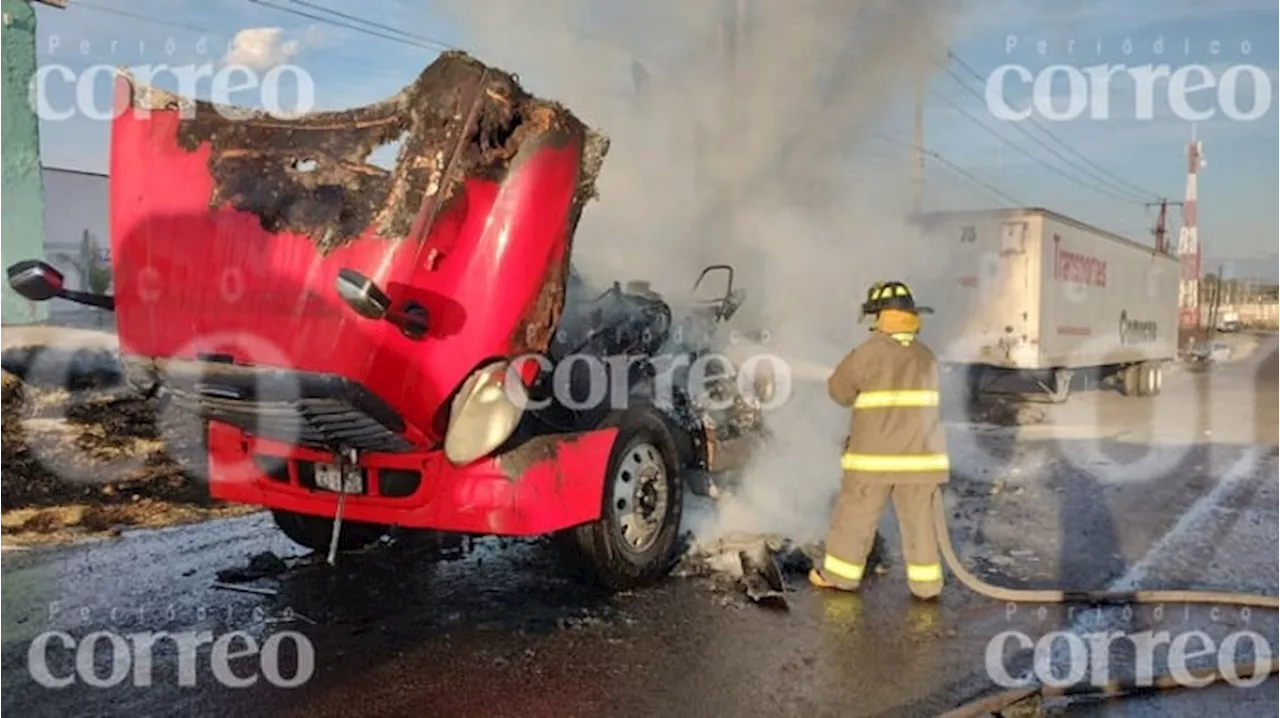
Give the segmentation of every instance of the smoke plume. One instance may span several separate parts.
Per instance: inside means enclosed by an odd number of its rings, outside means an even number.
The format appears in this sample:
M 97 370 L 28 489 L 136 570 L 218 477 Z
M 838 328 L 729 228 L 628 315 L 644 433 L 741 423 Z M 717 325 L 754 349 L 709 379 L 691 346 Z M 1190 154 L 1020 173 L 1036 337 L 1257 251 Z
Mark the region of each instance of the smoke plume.
M 687 293 L 703 264 L 731 262 L 747 295 L 739 321 L 769 330 L 768 350 L 798 367 L 791 400 L 768 416 L 774 443 L 748 474 L 744 491 L 713 515 L 691 516 L 695 532 L 704 539 L 725 531 L 777 532 L 798 539 L 821 538 L 839 476 L 838 455 L 849 417 L 826 397 L 825 371 L 866 335 L 855 311 L 868 284 L 879 279 L 902 278 L 925 297 L 947 259 L 923 246 L 905 220 L 912 205 L 911 169 L 900 147 L 897 162 L 871 162 L 862 151 L 881 134 L 911 142 L 911 106 L 917 87 L 931 75 L 960 14 L 955 0 L 790 0 L 729 3 L 652 0 L 641 3 L 602 3 L 597 0 L 452 0 L 443 6 L 472 42 L 467 49 L 485 61 L 519 73 L 527 90 L 561 101 L 613 140 L 598 186 L 601 197 L 587 208 L 575 239 L 575 265 L 593 283 L 642 278 L 670 297 Z

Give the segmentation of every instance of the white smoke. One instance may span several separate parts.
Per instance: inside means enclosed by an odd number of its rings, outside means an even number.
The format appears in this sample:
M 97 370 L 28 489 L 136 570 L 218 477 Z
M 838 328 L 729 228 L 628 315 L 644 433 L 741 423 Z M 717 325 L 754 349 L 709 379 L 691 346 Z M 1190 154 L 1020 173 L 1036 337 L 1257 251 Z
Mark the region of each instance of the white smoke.
M 670 0 L 606 4 L 591 0 L 452 0 L 444 5 L 475 44 L 466 48 L 482 59 L 518 73 L 528 90 L 561 101 L 613 141 L 598 187 L 602 198 L 588 206 L 575 239 L 575 265 L 593 282 L 645 278 L 660 292 L 686 293 L 704 264 L 732 262 L 748 295 L 741 319 L 769 328 L 769 351 L 809 367 L 832 367 L 867 331 L 856 324 L 858 304 L 868 284 L 879 279 L 904 278 L 925 298 L 948 258 L 925 245 L 904 219 L 911 209 L 910 166 L 862 161 L 857 150 L 886 122 L 903 121 L 893 134 L 910 142 L 910 108 L 917 86 L 930 76 L 959 15 L 956 2 L 933 0 L 797 0 L 743 3 L 748 24 L 729 63 L 729 8 L 725 3 Z M 726 531 L 774 532 L 805 540 L 822 537 L 840 475 L 838 458 L 849 416 L 827 398 L 824 375 L 816 382 L 798 382 L 791 402 L 767 416 L 775 442 L 749 472 L 744 491 L 713 516 L 693 517 L 693 530 L 705 539 Z M 647 89 L 635 97 L 637 76 Z

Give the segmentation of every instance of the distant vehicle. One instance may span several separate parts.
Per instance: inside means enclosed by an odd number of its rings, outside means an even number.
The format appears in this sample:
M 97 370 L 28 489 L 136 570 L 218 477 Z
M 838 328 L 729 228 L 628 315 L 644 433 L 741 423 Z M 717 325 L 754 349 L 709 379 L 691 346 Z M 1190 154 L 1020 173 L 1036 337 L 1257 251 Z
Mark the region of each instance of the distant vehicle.
M 1232 333 L 1240 331 L 1243 327 L 1237 312 L 1232 311 L 1228 312 L 1224 312 L 1219 316 L 1216 327 L 1217 332 Z
M 944 367 L 960 377 L 967 392 L 978 392 L 983 379 L 1017 374 L 1032 379 L 1056 401 L 1065 401 L 1074 375 L 1084 370 L 1107 383 L 1116 384 L 1129 396 L 1152 396 L 1162 389 L 1163 365 L 1177 356 L 1179 265 L 1173 256 L 1040 207 L 1002 210 L 936 213 L 919 218 L 926 235 L 946 245 L 952 276 L 936 285 L 930 302 L 938 314 L 925 325 L 925 340 L 934 346 Z
M 1224 342 L 1218 341 L 1208 343 L 1205 353 L 1210 360 L 1216 362 L 1226 361 L 1230 359 L 1232 355 L 1232 349 L 1230 345 Z

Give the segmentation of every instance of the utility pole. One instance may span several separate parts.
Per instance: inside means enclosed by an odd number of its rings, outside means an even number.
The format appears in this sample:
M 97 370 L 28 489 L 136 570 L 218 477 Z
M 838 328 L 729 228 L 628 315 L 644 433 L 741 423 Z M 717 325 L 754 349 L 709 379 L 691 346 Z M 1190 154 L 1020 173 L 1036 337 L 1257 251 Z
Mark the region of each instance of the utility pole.
M 745 213 L 746 175 L 733 161 L 722 161 L 719 166 L 729 172 L 731 176 L 719 178 L 727 196 L 726 218 L 733 253 L 718 260 L 734 264 L 742 283 L 754 287 L 755 300 L 744 307 L 743 320 L 747 325 L 759 324 L 761 329 L 767 316 L 766 308 L 771 300 L 767 268 L 768 262 L 764 253 L 745 240 L 747 232 Z M 747 98 L 751 97 L 750 59 L 747 54 L 752 46 L 753 35 L 758 29 L 752 19 L 752 0 L 722 0 L 726 6 L 724 59 L 730 95 L 722 105 L 721 123 L 715 134 L 715 140 L 721 143 L 730 135 L 729 129 L 750 136 L 753 131 L 750 113 L 745 110 Z M 721 161 L 733 156 L 723 144 L 719 144 Z
M 928 79 L 922 78 L 917 81 L 915 90 L 913 120 L 914 127 L 912 153 L 912 163 L 913 211 L 918 216 L 922 213 L 925 176 L 924 131 L 924 111 L 925 85 Z
M 1215 336 L 1217 331 L 1219 310 L 1222 303 L 1222 298 L 1224 290 L 1224 280 L 1223 278 L 1224 266 L 1219 264 L 1213 291 L 1206 331 L 1207 331 L 1207 340 L 1212 340 Z
M 1161 198 L 1159 202 L 1146 203 L 1146 207 L 1159 206 L 1159 212 L 1156 219 L 1155 228 L 1151 231 L 1155 239 L 1155 248 L 1157 252 L 1168 253 L 1168 245 L 1166 240 L 1167 230 L 1167 210 L 1169 205 L 1178 206 L 1184 206 L 1184 202 L 1169 202 L 1166 198 Z

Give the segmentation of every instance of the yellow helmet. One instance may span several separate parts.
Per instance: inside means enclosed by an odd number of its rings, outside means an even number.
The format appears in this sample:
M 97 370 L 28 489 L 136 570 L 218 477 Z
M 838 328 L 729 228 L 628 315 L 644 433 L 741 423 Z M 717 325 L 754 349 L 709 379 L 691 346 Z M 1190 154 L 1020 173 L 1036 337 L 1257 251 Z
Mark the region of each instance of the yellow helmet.
M 932 313 L 932 309 L 928 307 L 916 306 L 911 290 L 905 283 L 897 281 L 888 281 L 874 283 L 868 290 L 866 300 L 862 306 L 863 315 L 875 315 L 886 309 L 898 309 L 916 313 Z

